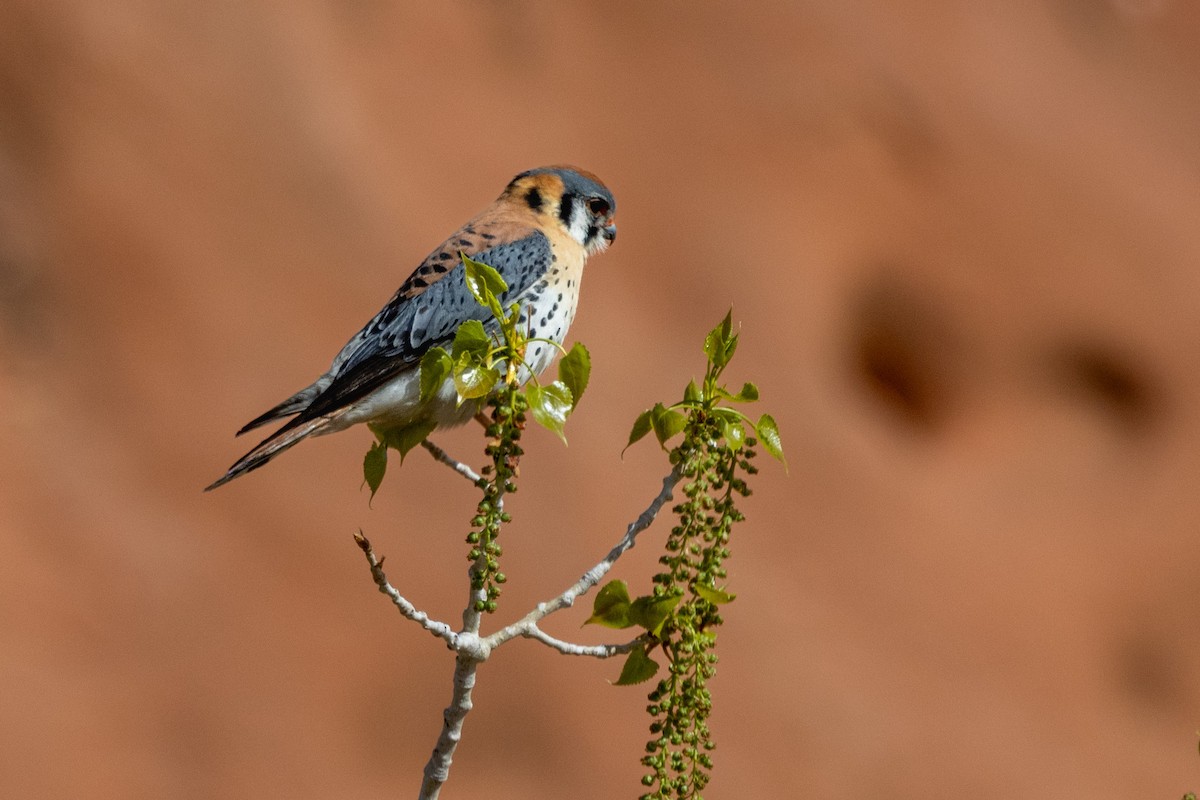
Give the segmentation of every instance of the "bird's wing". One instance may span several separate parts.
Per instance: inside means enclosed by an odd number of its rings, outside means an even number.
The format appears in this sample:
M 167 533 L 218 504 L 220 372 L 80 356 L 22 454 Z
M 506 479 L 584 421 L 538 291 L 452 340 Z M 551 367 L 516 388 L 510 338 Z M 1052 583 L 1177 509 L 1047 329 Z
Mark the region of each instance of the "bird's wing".
M 524 293 L 547 273 L 553 260 L 548 238 L 537 229 L 529 229 L 519 238 L 498 244 L 479 239 L 453 238 L 431 255 L 405 283 L 391 300 L 343 349 L 335 359 L 331 370 L 332 382 L 297 416 L 296 423 L 328 414 L 365 396 L 407 369 L 414 367 L 431 347 L 450 344 L 461 322 L 473 319 L 489 324 L 492 313 L 476 302 L 466 285 L 462 261 L 439 272 L 426 269 L 452 263 L 442 255 L 461 242 L 460 250 L 497 270 L 509 286 L 499 299 L 505 306 Z M 492 246 L 478 248 L 481 241 Z

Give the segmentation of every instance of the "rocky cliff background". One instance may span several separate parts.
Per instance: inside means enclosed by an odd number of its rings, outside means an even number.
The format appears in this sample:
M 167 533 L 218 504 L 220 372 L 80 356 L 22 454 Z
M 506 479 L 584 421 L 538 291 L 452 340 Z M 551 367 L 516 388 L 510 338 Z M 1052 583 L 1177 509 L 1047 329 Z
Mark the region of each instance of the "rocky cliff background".
M 471 489 L 420 454 L 390 475 L 372 509 L 359 485 L 366 430 L 313 441 L 213 495 L 199 491 L 245 449 L 236 428 L 314 377 L 428 251 L 525 168 L 575 162 L 601 175 L 619 198 L 619 242 L 590 266 L 574 337 L 590 345 L 596 368 L 566 449 L 547 433 L 533 434 L 506 546 L 504 620 L 558 591 L 603 553 L 653 495 L 666 466 L 648 443 L 618 457 L 633 416 L 701 370 L 700 339 L 732 303 L 744 335 L 731 378 L 756 380 L 785 437 L 791 472 L 765 466 L 737 536 L 713 727 L 720 746 L 709 798 L 1175 798 L 1200 784 L 1200 535 L 1200 11 L 1179 0 L 1059 0 L 991 8 L 971 3 L 801 2 L 634 4 L 300 2 L 288 3 L 9 0 L 0 6 L 0 789 L 4 797 L 412 797 L 448 698 L 451 661 L 440 643 L 401 621 L 373 586 L 350 535 L 361 526 L 389 559 L 390 575 L 424 609 L 454 619 L 464 596 L 462 543 Z M 514 643 L 485 666 L 446 797 L 634 797 L 644 736 L 643 691 L 610 687 L 616 664 L 564 659 L 530 643 Z M 600 642 L 579 607 L 550 626 L 558 634 Z M 649 545 L 622 561 L 618 577 L 641 581 L 654 569 Z M 472 430 L 439 437 L 454 454 L 476 458 Z

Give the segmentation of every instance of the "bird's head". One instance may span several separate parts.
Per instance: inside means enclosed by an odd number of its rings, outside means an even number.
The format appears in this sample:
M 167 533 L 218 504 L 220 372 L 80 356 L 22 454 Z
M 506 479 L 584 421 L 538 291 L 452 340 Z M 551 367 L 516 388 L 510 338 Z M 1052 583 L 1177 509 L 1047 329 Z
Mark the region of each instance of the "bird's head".
M 614 197 L 598 177 L 591 173 L 571 166 L 551 166 L 530 170 L 517 175 L 506 188 L 505 195 L 510 201 L 523 203 L 545 218 L 547 223 L 558 225 L 583 247 L 589 255 L 602 251 L 616 238 L 616 227 L 614 220 L 616 205 Z

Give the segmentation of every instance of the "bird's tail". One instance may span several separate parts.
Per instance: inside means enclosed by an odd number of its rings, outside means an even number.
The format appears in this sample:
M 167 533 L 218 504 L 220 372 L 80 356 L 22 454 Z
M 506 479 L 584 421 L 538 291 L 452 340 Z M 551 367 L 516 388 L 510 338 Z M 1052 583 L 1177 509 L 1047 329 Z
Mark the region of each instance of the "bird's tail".
M 225 475 L 206 487 L 204 491 L 210 491 L 240 476 L 264 465 L 281 453 L 309 436 L 318 433 L 341 414 L 336 413 L 307 420 L 296 418 L 268 437 L 231 466 Z
M 265 424 L 300 412 L 307 408 L 312 402 L 330 383 L 328 376 L 323 376 L 318 380 L 254 419 L 237 431 L 236 435 L 240 436 L 253 429 Z

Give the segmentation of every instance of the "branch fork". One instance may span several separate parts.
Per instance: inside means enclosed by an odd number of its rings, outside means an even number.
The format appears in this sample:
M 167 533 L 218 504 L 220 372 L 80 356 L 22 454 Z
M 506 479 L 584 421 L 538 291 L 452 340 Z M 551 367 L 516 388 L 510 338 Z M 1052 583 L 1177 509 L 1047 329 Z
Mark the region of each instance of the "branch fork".
M 472 705 L 471 697 L 478 665 L 487 660 L 495 648 L 515 638 L 533 639 L 562 654 L 603 659 L 630 652 L 637 644 L 637 639 L 617 644 L 585 645 L 561 640 L 544 632 L 538 624 L 547 616 L 569 607 L 598 584 L 623 554 L 635 546 L 638 535 L 650 526 L 663 506 L 669 501 L 682 476 L 677 466 L 663 480 L 661 490 L 637 519 L 629 524 L 624 535 L 605 557 L 560 594 L 538 605 L 522 618 L 487 636 L 479 635 L 482 614 L 475 609 L 481 590 L 472 590 L 463 614 L 463 628 L 458 630 L 418 609 L 389 583 L 383 568 L 383 559 L 376 556 L 368 539 L 359 530 L 353 538 L 366 557 L 372 577 L 380 592 L 386 595 L 403 616 L 445 642 L 456 654 L 452 699 L 444 714 L 444 726 L 426 768 L 419 800 L 436 800 L 448 775 L 454 751 L 461 736 L 462 725 Z M 453 458 L 427 439 L 422 445 L 432 457 L 476 486 L 485 480 L 469 466 Z

